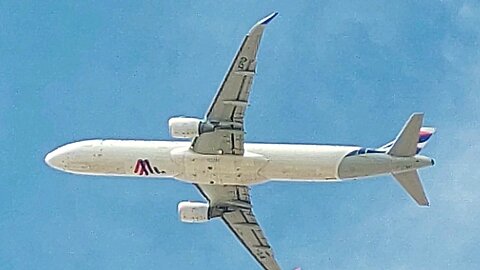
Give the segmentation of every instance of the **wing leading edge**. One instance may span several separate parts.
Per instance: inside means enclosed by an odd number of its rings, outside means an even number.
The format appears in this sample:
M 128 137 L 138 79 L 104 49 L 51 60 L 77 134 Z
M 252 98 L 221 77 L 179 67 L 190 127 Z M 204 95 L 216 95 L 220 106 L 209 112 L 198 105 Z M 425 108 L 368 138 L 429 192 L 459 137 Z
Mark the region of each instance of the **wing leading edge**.
M 202 154 L 221 154 L 244 155 L 244 116 L 251 88 L 256 71 L 256 59 L 260 41 L 265 27 L 278 13 L 275 12 L 256 23 L 245 37 L 234 59 L 205 116 L 205 121 L 212 127 L 213 131 L 203 133 L 194 139 L 191 147 L 193 151 Z M 209 218 L 221 218 L 238 239 L 263 268 L 267 270 L 281 270 L 274 257 L 273 252 L 266 238 L 253 213 L 250 198 L 249 187 L 237 185 L 209 185 L 195 184 L 201 193 L 209 202 Z
M 256 71 L 256 62 L 258 49 L 265 27 L 278 13 L 275 12 L 256 23 L 250 30 L 244 39 L 232 62 L 232 63 L 205 116 L 206 121 L 214 127 L 214 131 L 201 134 L 193 140 L 192 145 L 193 151 L 203 154 L 224 154 L 243 155 L 244 151 L 244 116 L 251 88 Z
M 266 238 L 253 213 L 249 192 L 249 187 L 245 186 L 219 185 L 202 185 L 195 185 L 204 197 L 209 201 L 210 207 L 209 214 L 211 218 L 220 217 L 243 245 L 264 269 L 269 270 L 281 270 L 274 257 L 273 252 Z

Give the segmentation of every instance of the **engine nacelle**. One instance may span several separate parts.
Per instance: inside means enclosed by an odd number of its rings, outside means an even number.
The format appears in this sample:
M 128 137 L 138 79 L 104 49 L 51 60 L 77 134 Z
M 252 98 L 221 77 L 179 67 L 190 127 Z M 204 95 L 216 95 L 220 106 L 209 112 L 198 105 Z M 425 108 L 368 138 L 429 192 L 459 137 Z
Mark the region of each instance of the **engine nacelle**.
M 175 138 L 189 139 L 198 136 L 200 133 L 200 127 L 202 120 L 196 118 L 178 117 L 173 117 L 175 118 L 170 118 L 168 122 L 170 135 Z
M 201 223 L 206 222 L 209 220 L 208 215 L 209 205 L 208 203 L 198 202 L 183 201 L 178 204 L 178 213 L 181 221 L 187 223 Z

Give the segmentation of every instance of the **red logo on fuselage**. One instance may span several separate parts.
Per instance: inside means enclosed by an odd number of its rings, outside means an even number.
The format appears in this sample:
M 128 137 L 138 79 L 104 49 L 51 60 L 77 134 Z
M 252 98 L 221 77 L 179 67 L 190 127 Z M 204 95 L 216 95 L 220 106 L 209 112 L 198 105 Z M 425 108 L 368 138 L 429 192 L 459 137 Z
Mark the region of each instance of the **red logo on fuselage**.
M 138 159 L 136 162 L 134 169 L 134 173 L 140 175 L 144 175 L 148 176 L 150 174 L 163 174 L 167 173 L 163 170 L 159 170 L 156 166 L 151 166 L 151 165 L 148 159 Z

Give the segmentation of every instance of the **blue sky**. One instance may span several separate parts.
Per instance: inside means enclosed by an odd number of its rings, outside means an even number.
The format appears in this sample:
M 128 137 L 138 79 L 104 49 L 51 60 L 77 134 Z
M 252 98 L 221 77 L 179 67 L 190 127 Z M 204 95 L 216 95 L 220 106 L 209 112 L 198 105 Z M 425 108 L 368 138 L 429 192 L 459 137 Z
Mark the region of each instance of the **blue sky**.
M 1 1 L 0 6 L 0 229 L 0 269 L 256 269 L 256 263 L 220 221 L 197 225 L 183 224 L 177 219 L 176 206 L 180 200 L 200 200 L 200 196 L 192 186 L 172 180 L 121 179 L 70 175 L 50 169 L 42 162 L 46 153 L 63 143 L 92 138 L 169 139 L 167 121 L 172 115 L 203 116 L 243 36 L 256 21 L 273 10 L 281 13 L 268 27 L 261 44 L 256 78 L 246 119 L 247 141 L 355 144 L 373 147 L 392 140 L 412 111 L 426 112 L 426 124 L 438 127 L 438 132 L 424 152 L 436 158 L 436 167 L 420 172 L 431 203 L 431 208 L 419 208 L 389 176 L 363 181 L 330 184 L 312 183 L 269 183 L 253 187 L 252 193 L 255 213 L 264 229 L 282 267 L 311 269 L 477 269 L 480 265 L 480 175 L 479 171 L 480 67 L 480 7 L 477 1 L 341 1 L 261 1 L 122 1 Z

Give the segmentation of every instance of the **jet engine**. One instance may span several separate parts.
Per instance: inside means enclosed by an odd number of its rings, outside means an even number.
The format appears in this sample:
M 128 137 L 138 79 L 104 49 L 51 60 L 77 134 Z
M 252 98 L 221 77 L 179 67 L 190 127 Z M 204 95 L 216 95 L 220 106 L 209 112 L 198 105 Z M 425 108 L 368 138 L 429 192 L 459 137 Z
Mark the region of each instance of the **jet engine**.
M 198 136 L 200 132 L 200 128 L 202 120 L 195 118 L 177 117 L 173 117 L 175 118 L 170 118 L 168 122 L 170 135 L 175 138 L 189 139 Z
M 209 207 L 208 203 L 199 202 L 183 201 L 178 204 L 178 213 L 181 221 L 187 223 L 201 223 L 209 221 L 208 215 Z

